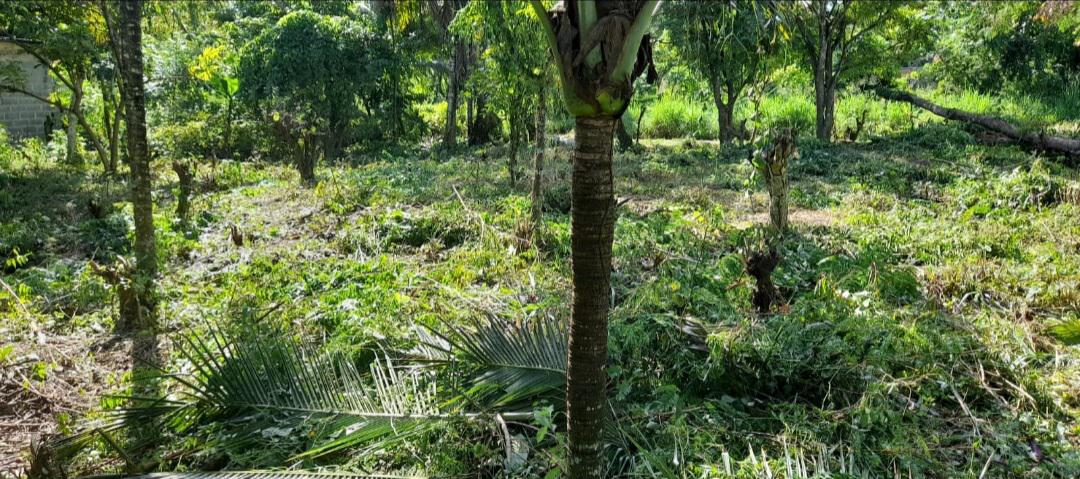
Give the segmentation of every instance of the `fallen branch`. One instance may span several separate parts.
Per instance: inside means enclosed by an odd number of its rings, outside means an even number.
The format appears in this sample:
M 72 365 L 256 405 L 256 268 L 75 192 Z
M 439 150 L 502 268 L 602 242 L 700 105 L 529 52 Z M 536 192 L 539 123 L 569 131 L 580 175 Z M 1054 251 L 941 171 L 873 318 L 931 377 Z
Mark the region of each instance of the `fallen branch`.
M 1080 139 L 1055 136 L 1048 135 L 1044 132 L 1025 131 L 1019 127 L 998 118 L 973 113 L 957 109 L 941 106 L 907 92 L 880 87 L 875 90 L 880 97 L 890 100 L 905 102 L 920 107 L 946 119 L 961 121 L 978 125 L 990 130 L 1000 133 L 1014 140 L 1042 149 L 1070 155 L 1080 155 Z

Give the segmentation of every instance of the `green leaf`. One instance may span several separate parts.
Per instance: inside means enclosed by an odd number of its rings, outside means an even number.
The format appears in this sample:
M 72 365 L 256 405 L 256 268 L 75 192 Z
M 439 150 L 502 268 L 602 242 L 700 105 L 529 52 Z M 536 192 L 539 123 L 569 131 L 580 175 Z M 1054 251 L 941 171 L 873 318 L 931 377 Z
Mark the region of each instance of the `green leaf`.
M 1050 334 L 1063 343 L 1071 346 L 1080 345 L 1080 319 L 1072 319 L 1056 325 L 1050 328 Z

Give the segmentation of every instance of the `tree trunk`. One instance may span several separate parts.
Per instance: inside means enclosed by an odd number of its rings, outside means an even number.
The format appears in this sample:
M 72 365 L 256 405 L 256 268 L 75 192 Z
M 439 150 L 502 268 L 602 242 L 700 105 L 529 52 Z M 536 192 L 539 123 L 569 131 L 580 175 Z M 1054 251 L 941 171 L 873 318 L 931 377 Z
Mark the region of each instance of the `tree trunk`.
M 121 318 L 123 327 L 140 330 L 154 328 L 154 282 L 157 271 L 156 248 L 153 221 L 152 182 L 147 140 L 141 33 L 142 0 L 119 2 L 120 16 L 121 64 L 127 119 L 127 142 L 132 181 L 132 198 L 135 228 L 136 288 L 140 306 L 138 317 Z
M 531 192 L 531 219 L 534 226 L 539 225 L 542 219 L 543 189 L 542 186 L 542 180 L 544 164 L 544 152 L 546 145 L 546 95 L 544 90 L 541 89 L 536 121 L 535 146 L 536 150 L 534 154 L 533 165 L 533 178 Z
M 627 109 L 617 121 L 615 132 L 618 148 L 620 152 L 625 151 L 633 145 L 633 140 L 627 128 L 627 120 L 629 117 L 629 113 Z
M 1072 138 L 1048 135 L 1044 132 L 1027 131 L 998 118 L 976 114 L 957 109 L 944 107 L 909 93 L 882 87 L 877 89 L 878 95 L 889 100 L 902 101 L 927 110 L 946 119 L 961 121 L 972 123 L 1002 134 L 1017 141 L 1043 149 L 1071 155 L 1080 155 L 1080 140 Z
M 718 99 L 716 102 L 718 113 L 718 125 L 719 139 L 721 143 L 729 144 L 740 135 L 734 127 L 734 100 L 726 104 L 723 101 Z
M 499 119 L 493 114 L 488 106 L 487 98 L 482 94 L 474 94 L 472 103 L 475 109 L 469 118 L 468 129 L 468 143 L 471 147 L 489 143 L 493 140 L 495 133 L 499 127 Z
M 831 50 L 823 48 L 814 69 L 815 89 L 815 116 L 816 136 L 819 140 L 830 142 L 833 136 L 835 112 L 835 77 L 832 72 L 831 59 Z
M 611 256 L 615 218 L 615 204 L 613 188 L 612 156 L 613 136 L 616 119 L 608 117 L 576 118 L 572 181 L 572 250 L 573 296 L 567 377 L 567 426 L 570 450 L 568 478 L 602 478 L 602 434 L 606 416 L 606 398 L 607 322 L 611 297 L 610 284 Z
M 66 160 L 68 164 L 77 165 L 81 163 L 81 159 L 78 154 L 77 147 L 79 141 L 78 134 L 78 117 L 75 112 L 81 107 L 82 99 L 82 90 L 80 85 L 76 82 L 76 87 L 72 93 L 72 100 L 69 109 L 67 122 L 66 135 L 67 144 L 66 147 Z M 78 77 L 73 77 L 74 82 L 80 81 Z
M 515 126 L 521 122 L 516 121 L 516 115 L 511 115 L 510 136 L 510 155 L 508 161 L 509 186 L 512 190 L 517 184 L 517 164 L 520 145 L 520 140 L 522 135 L 521 126 Z
M 172 163 L 172 167 L 178 176 L 178 194 L 177 199 L 176 214 L 182 227 L 186 229 L 189 225 L 190 219 L 190 201 L 194 188 L 194 181 L 195 173 L 193 167 L 194 163 L 189 164 L 175 159 Z
M 102 94 L 102 120 L 105 136 L 108 142 L 109 151 L 107 157 L 102 165 L 106 173 L 111 174 L 115 173 L 119 154 L 118 148 L 119 116 L 120 107 L 116 104 L 111 85 L 107 82 L 102 82 L 101 88 Z M 115 112 L 115 122 L 113 116 Z
M 467 45 L 461 39 L 455 39 L 453 43 L 453 52 L 451 70 L 449 78 L 447 96 L 447 112 L 446 123 L 443 134 L 443 147 L 447 149 L 455 148 L 458 134 L 457 127 L 457 111 L 460 104 L 461 91 L 466 78 Z
M 772 227 L 778 234 L 782 234 L 787 230 L 789 219 L 787 198 L 789 187 L 787 173 L 787 158 L 774 155 L 769 158 L 765 158 L 765 178 L 770 198 L 770 222 Z
M 233 97 L 228 95 L 226 109 L 225 128 L 223 142 L 225 152 L 224 153 L 230 157 L 232 157 L 232 138 L 233 116 Z
M 315 139 L 310 137 L 305 140 L 304 146 L 299 146 L 297 150 L 297 168 L 303 183 L 310 185 L 315 183 L 316 179 L 314 171 L 317 157 L 317 149 L 313 143 L 310 143 Z

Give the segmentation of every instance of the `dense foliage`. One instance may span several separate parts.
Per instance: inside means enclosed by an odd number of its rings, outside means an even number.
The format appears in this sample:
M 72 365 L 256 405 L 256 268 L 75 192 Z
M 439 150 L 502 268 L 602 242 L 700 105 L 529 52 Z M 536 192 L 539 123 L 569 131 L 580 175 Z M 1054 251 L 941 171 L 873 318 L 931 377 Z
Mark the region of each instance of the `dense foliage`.
M 107 0 L 0 2 L 0 49 L 36 57 L 53 81 L 49 135 L 22 138 L 0 128 L 0 478 L 39 479 L 126 473 L 130 477 L 289 477 L 492 477 L 835 478 L 847 477 L 1080 478 L 1080 150 L 1053 150 L 1045 140 L 1080 140 L 1080 3 L 1068 1 L 946 2 L 841 0 L 607 1 L 146 1 L 141 9 Z M 10 95 L 28 95 L 20 57 L 0 55 L 0 115 Z M 923 108 L 880 96 L 887 89 L 909 92 L 945 109 L 990 119 L 981 123 L 947 120 Z M 157 308 L 154 322 L 129 324 L 125 312 L 145 300 Z M 784 197 L 782 226 L 770 214 Z

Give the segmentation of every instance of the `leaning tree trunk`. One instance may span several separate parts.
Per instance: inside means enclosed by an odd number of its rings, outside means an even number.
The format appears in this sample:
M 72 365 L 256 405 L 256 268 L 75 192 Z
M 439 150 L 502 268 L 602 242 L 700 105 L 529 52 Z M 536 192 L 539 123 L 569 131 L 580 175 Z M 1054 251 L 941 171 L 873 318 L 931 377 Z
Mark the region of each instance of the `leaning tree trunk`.
M 541 90 L 536 120 L 536 131 L 534 137 L 536 150 L 534 154 L 533 167 L 533 178 L 531 192 L 531 219 L 534 227 L 540 224 L 542 217 L 542 209 L 543 197 L 542 180 L 544 164 L 544 151 L 546 144 L 546 96 L 545 91 Z
M 613 190 L 612 153 L 615 117 L 576 118 L 572 181 L 571 235 L 572 247 L 573 296 L 567 379 L 567 420 L 570 449 L 568 478 L 601 477 L 602 469 L 601 455 L 603 426 L 606 418 L 605 403 L 608 310 L 611 298 L 610 284 L 611 256 L 615 219 L 615 203 Z
M 75 86 L 72 92 L 72 99 L 69 108 L 67 121 L 66 136 L 67 143 L 66 148 L 66 160 L 68 164 L 77 165 L 81 163 L 81 159 L 78 154 L 77 148 L 78 142 L 78 117 L 77 113 L 81 108 L 83 94 L 81 82 L 81 77 L 77 75 L 72 75 L 72 81 Z
M 905 102 L 927 110 L 934 114 L 947 119 L 975 124 L 988 129 L 1002 134 L 1014 140 L 1039 148 L 1069 155 L 1080 155 L 1080 139 L 1049 135 L 1044 132 L 1028 131 L 998 118 L 973 113 L 957 109 L 942 106 L 907 92 L 892 89 L 885 87 L 881 87 L 876 90 L 878 95 L 885 99 Z
M 126 106 L 128 155 L 131 169 L 132 185 L 132 198 L 135 228 L 136 280 L 141 314 L 137 317 L 120 318 L 124 327 L 138 329 L 152 328 L 154 324 L 154 281 L 157 271 L 156 248 L 153 221 L 152 182 L 146 130 L 141 33 L 141 0 L 119 2 L 121 27 L 118 35 L 122 44 L 120 48 L 125 102 Z

